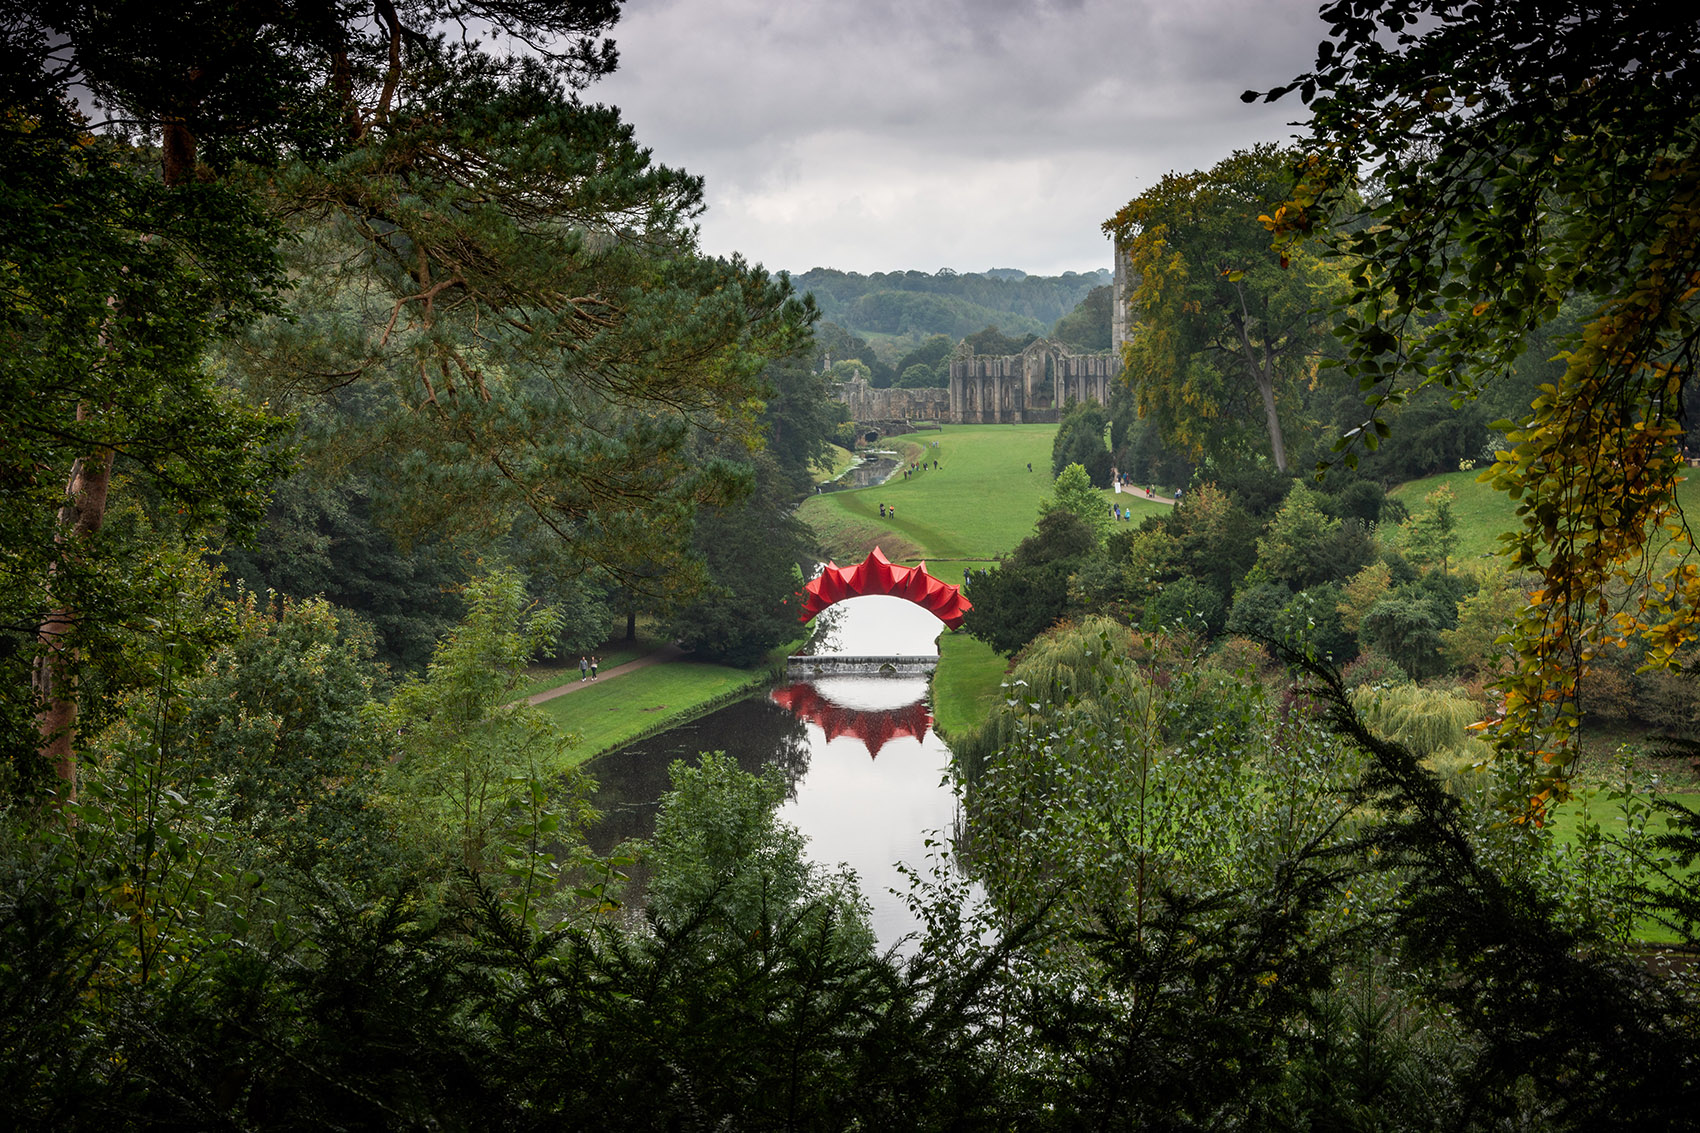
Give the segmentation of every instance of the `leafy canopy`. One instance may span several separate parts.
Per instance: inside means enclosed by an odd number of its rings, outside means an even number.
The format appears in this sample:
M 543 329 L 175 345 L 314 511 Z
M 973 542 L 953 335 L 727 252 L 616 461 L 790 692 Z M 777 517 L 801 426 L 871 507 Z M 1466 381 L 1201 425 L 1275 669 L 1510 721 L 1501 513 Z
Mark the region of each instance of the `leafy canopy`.
M 1516 669 L 1504 686 L 1508 739 L 1549 782 L 1533 796 L 1535 809 L 1565 788 L 1580 675 L 1600 651 L 1639 637 L 1657 667 L 1700 634 L 1700 570 L 1676 556 L 1659 557 L 1661 542 L 1685 551 L 1691 542 L 1673 497 L 1682 455 L 1681 407 L 1700 334 L 1694 291 L 1700 260 L 1700 21 L 1690 6 L 1665 2 L 1516 0 L 1462 5 L 1445 0 L 1346 0 L 1323 9 L 1331 37 L 1319 46 L 1315 69 L 1264 96 L 1272 100 L 1296 89 L 1311 108 L 1311 135 L 1302 178 L 1268 223 L 1283 248 L 1322 235 L 1349 269 L 1351 311 L 1339 326 L 1345 369 L 1367 395 L 1368 421 L 1345 445 L 1386 432 L 1385 411 L 1415 386 L 1436 385 L 1467 398 L 1501 377 L 1573 300 L 1590 311 L 1579 332 L 1559 338 L 1566 369 L 1509 431 L 1490 478 L 1517 502 L 1522 525 L 1506 547 L 1512 569 L 1532 572 L 1540 581 L 1519 621 Z M 1612 614 L 1608 592 L 1616 584 L 1638 596 L 1628 609 Z M 1351 224 L 1362 169 L 1373 206 Z

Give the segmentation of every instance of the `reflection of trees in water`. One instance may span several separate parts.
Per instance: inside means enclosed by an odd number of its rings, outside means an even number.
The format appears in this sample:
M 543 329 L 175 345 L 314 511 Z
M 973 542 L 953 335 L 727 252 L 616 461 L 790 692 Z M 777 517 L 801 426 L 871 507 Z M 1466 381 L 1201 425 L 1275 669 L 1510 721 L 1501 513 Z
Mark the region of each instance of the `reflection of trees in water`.
M 831 653 L 840 650 L 839 636 L 848 612 L 847 608 L 841 605 L 833 605 L 816 616 L 814 630 L 810 639 L 802 651 L 807 654 Z
M 671 786 L 667 771 L 676 759 L 697 765 L 703 752 L 723 751 L 737 760 L 740 767 L 752 773 L 771 762 L 784 772 L 793 798 L 796 785 L 808 771 L 810 752 L 805 723 L 764 697 L 741 701 L 594 761 L 587 769 L 599 785 L 593 801 L 604 817 L 587 835 L 593 850 L 604 854 L 624 840 L 650 838 L 660 798 Z

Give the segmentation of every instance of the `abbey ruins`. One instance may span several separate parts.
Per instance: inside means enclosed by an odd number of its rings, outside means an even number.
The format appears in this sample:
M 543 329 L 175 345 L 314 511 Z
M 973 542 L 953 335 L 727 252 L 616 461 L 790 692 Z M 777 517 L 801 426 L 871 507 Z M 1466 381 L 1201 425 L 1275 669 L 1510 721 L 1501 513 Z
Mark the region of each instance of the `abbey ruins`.
M 1127 335 L 1125 258 L 1116 250 L 1110 352 L 1078 355 L 1052 339 L 1038 339 L 1014 356 L 978 356 L 963 342 L 949 363 L 948 388 L 875 389 L 859 378 L 846 383 L 838 394 L 858 424 L 883 427 L 882 432 L 904 431 L 916 422 L 965 423 L 1056 423 L 1070 401 L 1093 401 L 1108 406 L 1111 386 L 1121 372 L 1121 346 Z

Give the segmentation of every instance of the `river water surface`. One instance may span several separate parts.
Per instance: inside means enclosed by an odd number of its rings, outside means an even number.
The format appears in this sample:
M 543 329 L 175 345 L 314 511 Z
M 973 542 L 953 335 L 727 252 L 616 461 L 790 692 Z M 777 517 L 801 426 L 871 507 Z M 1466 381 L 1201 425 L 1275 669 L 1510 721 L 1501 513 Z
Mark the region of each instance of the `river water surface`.
M 925 873 L 928 863 L 927 839 L 949 840 L 957 806 L 949 784 L 950 751 L 933 731 L 927 679 L 856 676 L 780 683 L 766 692 L 594 761 L 588 769 L 601 785 L 596 801 L 606 818 L 592 834 L 592 845 L 603 852 L 625 838 L 650 836 L 660 795 L 668 788 L 668 768 L 676 758 L 695 762 L 702 751 L 725 751 L 751 772 L 770 762 L 781 766 L 792 786 L 779 815 L 809 838 L 810 858 L 826 866 L 848 865 L 857 872 L 881 944 L 889 947 L 918 926 L 900 895 L 908 890 L 896 864 L 903 861 Z M 941 621 L 907 600 L 870 595 L 841 602 L 822 615 L 810 653 L 935 655 Z

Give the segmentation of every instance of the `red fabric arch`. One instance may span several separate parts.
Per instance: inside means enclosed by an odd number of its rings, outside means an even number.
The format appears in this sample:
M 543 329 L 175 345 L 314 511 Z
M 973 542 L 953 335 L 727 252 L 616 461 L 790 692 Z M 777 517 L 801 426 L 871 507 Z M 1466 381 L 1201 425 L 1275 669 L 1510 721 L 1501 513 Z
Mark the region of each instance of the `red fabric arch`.
M 927 573 L 925 562 L 914 568 L 895 565 L 889 562 L 877 546 L 862 563 L 844 569 L 831 562 L 805 589 L 801 621 L 808 621 L 832 605 L 847 598 L 871 595 L 889 595 L 907 599 L 929 611 L 951 628 L 957 628 L 972 605 L 961 593 L 960 587 L 943 582 Z

